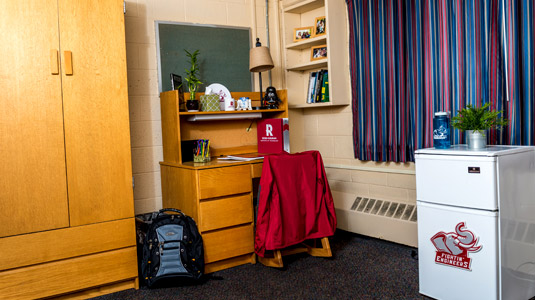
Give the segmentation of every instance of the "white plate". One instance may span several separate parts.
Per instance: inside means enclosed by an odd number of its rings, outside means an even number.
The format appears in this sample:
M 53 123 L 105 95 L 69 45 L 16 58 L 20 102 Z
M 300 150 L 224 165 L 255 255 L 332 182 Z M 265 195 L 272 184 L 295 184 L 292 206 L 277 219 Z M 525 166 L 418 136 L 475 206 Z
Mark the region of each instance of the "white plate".
M 231 95 L 229 91 L 226 87 L 222 85 L 217 83 L 213 83 L 208 86 L 212 91 L 212 93 L 222 95 L 226 98 L 230 99 L 231 97 Z M 221 100 L 219 101 L 223 100 L 224 103 L 224 99 L 219 99 Z

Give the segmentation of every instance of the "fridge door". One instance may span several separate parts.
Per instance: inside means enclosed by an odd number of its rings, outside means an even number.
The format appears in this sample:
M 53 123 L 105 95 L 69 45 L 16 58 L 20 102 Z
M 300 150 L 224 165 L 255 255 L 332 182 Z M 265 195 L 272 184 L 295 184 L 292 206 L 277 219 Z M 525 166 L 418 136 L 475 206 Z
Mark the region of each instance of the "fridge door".
M 416 154 L 415 160 L 417 200 L 439 204 L 451 205 L 455 206 L 488 210 L 498 210 L 496 163 L 496 157 L 440 155 Z
M 498 299 L 499 295 L 498 266 L 498 241 L 497 234 L 498 222 L 497 212 L 469 209 L 432 204 L 418 201 L 417 205 L 418 219 L 418 244 L 420 293 L 433 298 L 446 300 L 451 299 Z

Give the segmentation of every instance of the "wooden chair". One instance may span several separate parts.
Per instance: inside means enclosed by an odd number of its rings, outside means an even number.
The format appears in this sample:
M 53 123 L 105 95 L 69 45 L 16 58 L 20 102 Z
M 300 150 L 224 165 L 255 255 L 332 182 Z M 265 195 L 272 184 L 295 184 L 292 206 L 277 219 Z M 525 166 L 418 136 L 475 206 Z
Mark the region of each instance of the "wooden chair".
M 332 257 L 332 254 L 328 238 L 324 237 L 319 239 L 308 240 L 300 244 L 283 249 L 277 250 L 266 250 L 265 257 L 257 256 L 257 260 L 264 265 L 270 267 L 274 267 L 281 268 L 284 266 L 282 257 L 284 256 L 301 253 L 307 253 L 312 256 L 321 257 Z M 318 247 L 319 242 L 321 242 L 321 247 Z
M 260 185 L 259 198 L 259 210 L 263 211 L 262 221 L 257 220 L 257 232 L 258 244 L 255 238 L 255 248 L 259 245 L 257 254 L 263 253 L 264 257 L 258 255 L 257 259 L 260 263 L 270 267 L 283 268 L 283 256 L 301 253 L 307 253 L 312 256 L 323 257 L 332 257 L 332 253 L 328 238 L 336 228 L 336 218 L 334 212 L 334 205 L 326 177 L 322 159 L 318 151 L 308 151 L 295 154 L 282 154 L 265 157 Z M 285 223 L 285 226 L 271 225 L 272 221 L 271 213 L 277 221 L 281 215 L 292 217 L 285 209 L 297 212 L 293 217 L 300 216 L 307 215 L 311 212 L 321 214 L 314 218 L 318 220 L 314 227 L 295 227 L 298 222 L 300 226 L 311 226 L 309 217 L 306 221 Z M 310 190 L 297 189 L 292 191 L 293 187 L 299 185 L 304 179 L 308 182 L 315 181 L 321 182 L 319 186 L 307 184 Z M 323 189 L 321 200 L 325 206 L 319 212 L 314 201 L 318 201 L 317 188 Z M 289 241 L 285 238 L 273 238 L 274 235 L 283 234 L 282 227 L 289 235 Z M 291 241 L 295 237 L 305 238 L 303 242 L 293 245 Z M 283 201 L 294 200 L 303 201 L 303 205 Z M 307 231 L 317 227 L 322 229 L 312 234 Z M 271 199 L 272 188 L 276 188 L 276 198 Z M 269 239 L 272 250 L 265 249 Z M 303 165 L 309 166 L 307 170 L 303 172 Z M 267 192 L 262 191 L 262 187 L 268 187 Z M 277 245 L 286 248 L 277 249 Z M 269 206 L 270 201 L 276 201 Z M 308 232 L 303 234 L 298 232 Z M 288 227 L 289 224 L 295 224 Z

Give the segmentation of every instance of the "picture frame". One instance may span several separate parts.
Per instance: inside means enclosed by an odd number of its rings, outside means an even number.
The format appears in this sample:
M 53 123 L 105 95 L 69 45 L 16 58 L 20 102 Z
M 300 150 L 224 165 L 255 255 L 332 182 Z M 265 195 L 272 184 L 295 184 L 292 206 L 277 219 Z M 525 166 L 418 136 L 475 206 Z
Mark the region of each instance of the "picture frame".
M 322 59 L 327 58 L 327 45 L 322 45 L 318 46 L 315 46 L 311 47 L 311 61 L 318 60 Z
M 182 81 L 182 77 L 179 75 L 172 73 L 170 74 L 171 84 L 171 90 L 179 90 L 179 94 L 183 92 Z
M 296 42 L 300 41 L 306 39 L 307 39 L 312 37 L 314 32 L 314 28 L 313 26 L 310 26 L 306 27 L 294 28 L 293 41 Z
M 179 102 L 179 111 L 184 111 L 186 110 L 185 105 L 183 89 L 183 84 L 182 77 L 179 75 L 172 73 L 170 75 L 171 85 L 171 89 L 174 90 L 178 90 Z
M 318 36 L 325 35 L 326 33 L 326 16 L 316 17 L 315 20 L 314 32 L 313 36 Z

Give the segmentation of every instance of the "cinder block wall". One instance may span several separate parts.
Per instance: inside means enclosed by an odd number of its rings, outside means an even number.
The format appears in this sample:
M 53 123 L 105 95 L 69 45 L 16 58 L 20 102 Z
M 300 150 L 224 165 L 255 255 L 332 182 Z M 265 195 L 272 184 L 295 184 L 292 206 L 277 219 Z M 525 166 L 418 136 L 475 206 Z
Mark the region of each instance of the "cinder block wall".
M 188 23 L 250 27 L 252 38 L 259 37 L 264 44 L 266 40 L 266 28 L 265 24 L 266 6 L 263 0 L 127 0 L 125 20 L 126 34 L 132 153 L 132 162 L 135 181 L 134 196 L 136 214 L 161 209 L 161 183 L 158 163 L 163 159 L 158 84 L 155 20 Z M 292 140 L 292 151 L 299 151 L 315 149 L 322 153 L 332 191 L 337 205 L 351 202 L 358 196 L 366 196 L 414 204 L 416 199 L 414 172 L 414 164 L 406 164 L 364 162 L 354 159 L 353 152 L 351 107 L 343 107 L 310 109 L 301 111 L 298 118 L 291 118 L 291 130 L 303 138 Z M 269 11 L 270 49 L 276 66 L 272 71 L 272 85 L 279 89 L 287 88 L 284 77 L 280 29 L 279 0 L 268 0 Z M 263 76 L 263 87 L 268 86 L 268 76 Z
M 250 28 L 252 41 L 257 37 L 266 45 L 266 6 L 264 0 L 127 0 L 125 18 L 129 98 L 131 131 L 132 163 L 135 183 L 134 196 L 136 214 L 161 209 L 162 199 L 159 162 L 163 160 L 160 108 L 159 99 L 155 21 L 164 21 L 197 24 L 208 24 L 246 27 Z M 271 53 L 276 67 L 271 72 L 273 85 L 277 88 L 283 88 L 279 33 L 278 0 L 269 0 L 268 5 L 269 12 L 270 42 Z M 269 85 L 268 76 L 263 76 L 263 88 Z M 223 49 L 222 54 L 232 55 L 231 49 Z M 194 50 L 196 45 L 187 45 Z
M 403 163 L 360 161 L 354 158 L 353 149 L 353 127 L 351 106 L 342 107 L 303 109 L 302 113 L 293 113 L 297 118 L 291 119 L 290 126 L 291 130 L 301 131 L 302 139 L 293 139 L 292 151 L 319 150 L 322 155 L 336 208 L 349 211 L 357 197 L 370 198 L 416 205 L 416 189 L 414 163 Z M 386 239 L 413 246 L 417 238 L 416 226 L 406 226 L 404 230 L 388 227 L 398 225 L 380 216 L 374 216 L 375 220 L 372 231 L 368 226 L 353 225 L 346 228 L 347 220 L 340 219 L 340 228 L 363 234 Z

